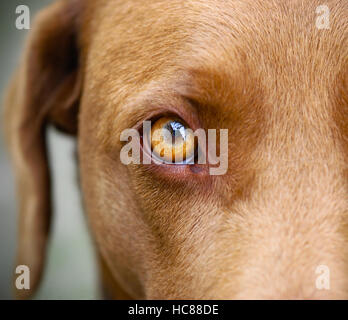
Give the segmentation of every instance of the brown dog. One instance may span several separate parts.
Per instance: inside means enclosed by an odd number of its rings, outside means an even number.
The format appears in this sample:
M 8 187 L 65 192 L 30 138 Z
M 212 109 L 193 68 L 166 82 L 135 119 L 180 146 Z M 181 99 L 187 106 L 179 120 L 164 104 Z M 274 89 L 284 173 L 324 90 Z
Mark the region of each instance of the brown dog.
M 114 298 L 217 298 L 348 298 L 348 292 L 348 48 L 348 2 L 344 0 L 325 0 L 330 12 L 330 29 L 316 28 L 316 7 L 323 3 L 313 0 L 151 0 L 60 0 L 42 12 L 36 20 L 22 63 L 11 87 L 7 102 L 7 132 L 16 172 L 20 200 L 19 263 L 31 268 L 32 292 L 38 284 L 43 267 L 50 216 L 50 180 L 45 141 L 45 127 L 51 123 L 65 132 L 77 135 L 79 161 L 84 203 L 100 257 L 105 288 Z M 229 129 L 228 170 L 225 175 L 210 176 L 207 169 L 210 165 L 123 165 L 120 160 L 120 134 L 124 129 L 137 127 L 142 121 L 161 117 L 172 113 L 193 128 Z M 316 267 L 326 265 L 330 271 L 330 290 L 321 290 L 316 287 Z M 22 298 L 29 292 L 17 292 Z

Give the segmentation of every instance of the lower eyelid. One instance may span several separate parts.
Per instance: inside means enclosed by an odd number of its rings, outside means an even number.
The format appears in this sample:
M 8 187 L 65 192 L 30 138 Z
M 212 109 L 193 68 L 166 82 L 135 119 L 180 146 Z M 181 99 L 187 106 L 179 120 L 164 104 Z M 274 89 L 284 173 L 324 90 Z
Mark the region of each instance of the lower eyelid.
M 170 164 L 158 164 L 152 163 L 149 165 L 143 165 L 143 170 L 158 178 L 163 179 L 169 179 L 175 182 L 190 182 L 193 178 L 207 182 L 206 181 L 209 177 L 209 171 L 208 166 L 193 164 L 195 165 L 177 164 L 176 165 Z
M 141 165 L 142 169 L 143 170 L 158 178 L 163 179 L 169 179 L 173 181 L 180 182 L 188 182 L 193 178 L 207 182 L 208 181 L 204 181 L 209 178 L 209 165 L 205 164 L 184 164 L 162 163 L 155 163 L 151 158 L 151 163 Z M 142 142 L 141 147 L 141 153 L 145 152 Z

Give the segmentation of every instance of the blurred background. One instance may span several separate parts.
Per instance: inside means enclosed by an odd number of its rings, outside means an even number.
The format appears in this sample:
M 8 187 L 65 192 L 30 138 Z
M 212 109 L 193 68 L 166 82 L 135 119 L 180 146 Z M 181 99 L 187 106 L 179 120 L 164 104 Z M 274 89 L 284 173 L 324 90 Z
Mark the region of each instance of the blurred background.
M 51 166 L 53 174 L 53 203 L 54 209 L 52 230 L 48 250 L 46 266 L 41 286 L 35 298 L 40 299 L 95 299 L 99 297 L 96 267 L 93 246 L 82 210 L 77 179 L 77 168 L 74 160 L 75 142 L 72 138 L 58 133 L 54 129 L 49 129 L 49 138 Z M 0 299 L 12 299 L 12 283 L 15 270 L 16 229 L 18 203 L 16 199 L 13 173 L 5 146 L 3 134 L 3 107 L 1 103 L 0 124 Z M 37 11 L 51 3 L 51 0 L 0 0 L 0 29 L 1 41 L 0 66 L 1 70 L 0 79 L 0 97 L 3 102 L 4 91 L 13 72 L 17 65 L 23 49 L 25 40 L 30 30 L 17 30 L 15 23 L 17 17 L 16 10 L 17 5 L 26 5 L 30 8 L 31 23 Z

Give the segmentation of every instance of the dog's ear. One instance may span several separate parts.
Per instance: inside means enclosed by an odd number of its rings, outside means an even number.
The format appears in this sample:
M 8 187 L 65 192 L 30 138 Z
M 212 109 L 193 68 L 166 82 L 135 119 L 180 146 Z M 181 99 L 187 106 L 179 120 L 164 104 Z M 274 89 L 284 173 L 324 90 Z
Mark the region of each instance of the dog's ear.
M 15 170 L 17 188 L 19 196 L 19 229 L 17 265 L 27 265 L 30 270 L 30 289 L 15 290 L 18 298 L 29 298 L 37 287 L 39 283 L 44 263 L 46 243 L 49 230 L 51 210 L 50 178 L 45 135 L 47 125 L 52 124 L 65 132 L 73 134 L 77 133 L 77 117 L 78 107 L 81 90 L 81 73 L 79 67 L 79 48 L 78 33 L 83 0 L 59 0 L 41 12 L 36 18 L 28 40 L 22 62 L 11 84 L 5 103 L 5 122 L 6 134 Z

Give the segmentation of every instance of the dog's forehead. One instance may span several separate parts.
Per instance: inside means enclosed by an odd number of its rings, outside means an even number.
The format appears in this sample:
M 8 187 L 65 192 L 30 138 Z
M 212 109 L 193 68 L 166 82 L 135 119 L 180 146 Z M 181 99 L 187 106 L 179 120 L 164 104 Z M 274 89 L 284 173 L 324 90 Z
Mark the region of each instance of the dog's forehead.
M 311 77 L 316 74 L 328 73 L 327 81 L 331 81 L 329 66 L 335 65 L 330 69 L 340 73 L 346 61 L 348 44 L 347 40 L 348 28 L 347 20 L 348 8 L 347 1 L 328 1 L 329 15 L 329 29 L 321 29 L 317 27 L 319 13 L 317 9 L 319 5 L 309 1 L 217 1 L 191 0 L 187 1 L 176 0 L 172 1 L 153 1 L 144 3 L 140 1 L 91 1 L 87 23 L 89 27 L 84 29 L 85 34 L 83 38 L 88 39 L 87 55 L 98 69 L 98 74 L 102 76 L 113 74 L 113 81 L 126 84 L 132 82 L 139 86 L 139 81 L 148 81 L 152 78 L 157 78 L 169 69 L 173 72 L 178 67 L 202 67 L 215 69 L 210 71 L 231 75 L 252 72 L 268 75 L 270 81 L 279 78 L 282 73 L 288 77 L 295 74 Z
M 130 39 L 135 42 L 151 38 L 155 41 L 165 40 L 170 38 L 173 43 L 184 40 L 190 42 L 197 37 L 201 40 L 209 40 L 208 44 L 214 48 L 213 44 L 226 45 L 229 41 L 233 41 L 251 50 L 261 41 L 276 44 L 281 41 L 283 45 L 303 40 L 309 42 L 323 39 L 332 44 L 347 43 L 348 22 L 347 24 L 348 5 L 345 0 L 328 0 L 324 6 L 315 1 L 291 0 L 236 0 L 228 1 L 206 0 L 175 0 L 171 1 L 155 0 L 144 2 L 135 0 L 121 1 L 105 1 L 98 0 L 89 2 L 87 22 L 93 26 L 93 34 L 98 30 Z M 97 26 L 103 25 L 103 29 Z M 328 20 L 319 20 L 323 18 Z
M 283 1 L 277 0 L 255 1 L 176 0 L 170 1 L 159 0 L 146 2 L 134 1 L 90 1 L 83 38 L 86 39 L 87 73 L 88 84 L 92 86 L 94 91 L 100 88 L 103 95 L 112 92 L 120 99 L 124 96 L 140 90 L 151 81 L 178 75 L 178 69 L 203 70 L 200 74 L 213 85 L 209 79 L 218 78 L 241 83 L 245 80 L 244 86 L 253 86 L 255 82 L 263 81 L 265 89 L 271 89 L 279 85 L 294 90 L 309 90 L 322 85 L 331 86 L 341 71 L 346 68 L 348 44 L 347 40 L 348 28 L 347 17 L 348 1 L 328 1 L 330 29 L 318 29 L 316 24 L 318 16 L 317 10 L 318 4 L 310 1 Z

